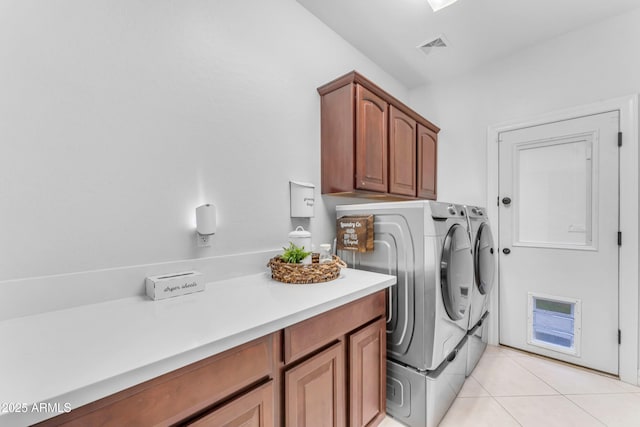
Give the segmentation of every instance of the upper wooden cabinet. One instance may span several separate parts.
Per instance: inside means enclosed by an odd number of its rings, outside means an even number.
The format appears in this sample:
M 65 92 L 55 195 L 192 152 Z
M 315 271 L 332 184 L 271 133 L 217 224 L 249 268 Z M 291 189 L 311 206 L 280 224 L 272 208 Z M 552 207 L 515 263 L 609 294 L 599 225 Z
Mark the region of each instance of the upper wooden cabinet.
M 382 99 L 358 84 L 356 90 L 357 101 L 356 106 L 356 171 L 355 184 L 356 188 L 363 190 L 386 192 L 388 185 L 388 134 L 387 130 L 388 116 L 388 104 Z
M 318 92 L 321 96 L 321 147 L 322 193 L 384 198 L 424 198 L 435 199 L 437 194 L 436 188 L 437 134 L 440 129 L 357 72 L 353 71 L 319 88 Z
M 436 200 L 437 168 L 437 134 L 432 130 L 419 124 L 417 128 L 418 132 L 417 140 L 418 140 L 417 150 L 418 154 L 418 186 L 417 193 L 418 197 L 432 199 Z
M 416 121 L 392 105 L 390 108 L 390 128 L 389 147 L 390 169 L 389 192 L 393 194 L 397 194 L 411 196 L 416 196 Z

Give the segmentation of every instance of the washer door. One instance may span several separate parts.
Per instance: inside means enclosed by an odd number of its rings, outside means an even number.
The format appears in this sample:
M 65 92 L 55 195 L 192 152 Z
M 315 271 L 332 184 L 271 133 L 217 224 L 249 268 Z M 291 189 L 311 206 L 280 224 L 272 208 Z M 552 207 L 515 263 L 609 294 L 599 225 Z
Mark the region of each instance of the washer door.
M 470 288 L 473 281 L 473 260 L 470 241 L 467 232 L 464 227 L 459 224 L 454 224 L 449 230 L 444 241 L 440 272 L 441 274 L 441 281 L 442 295 L 445 308 L 448 315 L 452 320 L 460 320 L 464 317 L 469 305 Z
M 474 249 L 475 283 L 479 291 L 482 295 L 488 294 L 491 290 L 494 282 L 495 273 L 494 244 L 490 227 L 488 223 L 482 223 L 477 231 Z

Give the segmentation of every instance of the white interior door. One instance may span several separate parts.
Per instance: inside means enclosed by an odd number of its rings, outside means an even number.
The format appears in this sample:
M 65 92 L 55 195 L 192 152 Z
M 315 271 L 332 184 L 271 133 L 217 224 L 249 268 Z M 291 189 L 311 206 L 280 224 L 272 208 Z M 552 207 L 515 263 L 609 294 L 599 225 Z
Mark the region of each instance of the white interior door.
M 500 133 L 499 141 L 499 188 L 500 340 L 503 344 L 614 374 L 618 374 L 618 287 L 619 163 L 617 140 L 620 114 L 616 111 Z

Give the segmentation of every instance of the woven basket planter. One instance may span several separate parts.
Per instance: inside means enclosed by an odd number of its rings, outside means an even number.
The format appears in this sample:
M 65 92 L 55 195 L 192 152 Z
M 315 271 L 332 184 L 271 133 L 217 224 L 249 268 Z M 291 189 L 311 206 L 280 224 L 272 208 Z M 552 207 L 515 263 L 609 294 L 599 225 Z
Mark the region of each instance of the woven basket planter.
M 293 264 L 284 262 L 279 255 L 270 260 L 267 266 L 271 268 L 272 274 L 272 278 L 283 283 L 294 284 L 306 284 L 326 282 L 338 278 L 340 273 L 340 269 L 348 267 L 338 256 L 332 255 L 332 262 L 319 264 L 319 253 L 312 253 L 312 264 Z

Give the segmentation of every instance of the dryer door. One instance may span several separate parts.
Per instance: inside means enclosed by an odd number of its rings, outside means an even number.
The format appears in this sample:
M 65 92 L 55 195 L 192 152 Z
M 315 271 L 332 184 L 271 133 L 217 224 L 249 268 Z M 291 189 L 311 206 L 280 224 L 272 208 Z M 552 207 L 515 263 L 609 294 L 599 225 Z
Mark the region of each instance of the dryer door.
M 474 249 L 474 254 L 475 280 L 477 288 L 482 295 L 486 295 L 491 291 L 494 281 L 495 273 L 494 244 L 490 227 L 488 223 L 482 223 L 477 231 Z
M 463 319 L 469 307 L 471 287 L 473 282 L 473 258 L 471 250 L 471 246 L 467 231 L 462 225 L 456 223 L 449 230 L 444 240 L 440 271 L 443 302 L 447 313 L 452 320 L 458 320 Z

